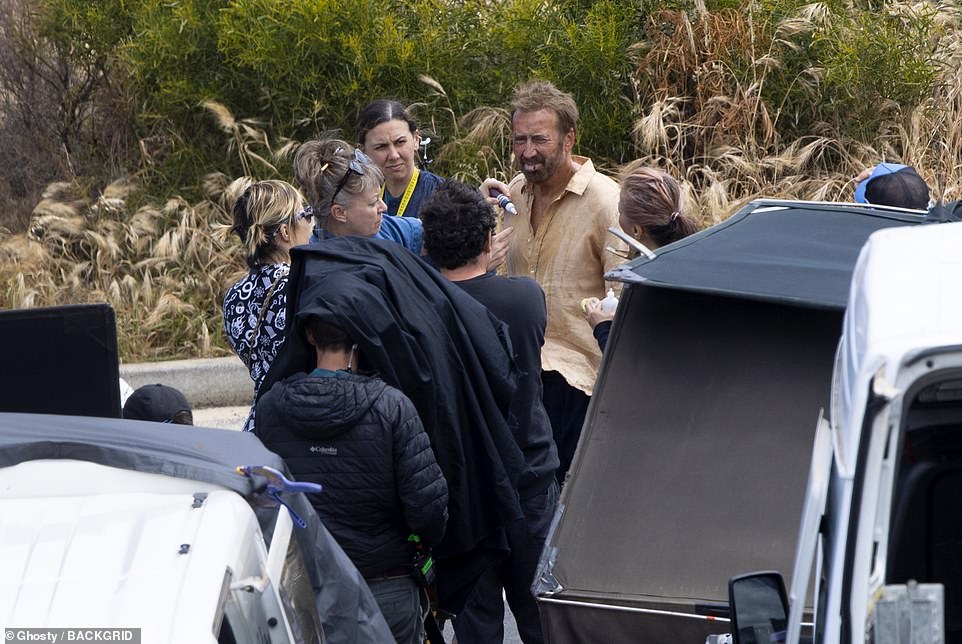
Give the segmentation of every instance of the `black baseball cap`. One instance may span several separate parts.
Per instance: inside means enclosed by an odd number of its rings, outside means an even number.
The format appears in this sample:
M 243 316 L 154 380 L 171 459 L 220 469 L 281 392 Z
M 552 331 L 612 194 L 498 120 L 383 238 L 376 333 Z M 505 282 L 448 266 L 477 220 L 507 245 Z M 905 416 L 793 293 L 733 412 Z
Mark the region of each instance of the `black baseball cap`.
M 123 418 L 128 419 L 143 420 L 168 423 L 192 424 L 192 414 L 191 407 L 185 396 L 178 390 L 172 387 L 161 384 L 144 385 L 135 390 L 128 398 L 123 408 Z
M 929 187 L 912 166 L 893 163 L 879 163 L 870 176 L 856 187 L 855 202 L 924 210 L 928 210 L 930 199 Z

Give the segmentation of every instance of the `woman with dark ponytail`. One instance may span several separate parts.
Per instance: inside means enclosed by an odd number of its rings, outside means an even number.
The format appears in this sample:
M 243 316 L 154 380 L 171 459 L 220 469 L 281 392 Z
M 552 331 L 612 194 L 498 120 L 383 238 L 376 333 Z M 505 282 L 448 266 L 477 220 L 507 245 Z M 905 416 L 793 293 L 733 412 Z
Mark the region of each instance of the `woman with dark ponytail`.
M 619 224 L 623 231 L 651 250 L 656 249 L 684 238 L 698 231 L 698 223 L 685 213 L 685 206 L 681 187 L 675 179 L 663 171 L 648 167 L 637 167 L 624 174 L 621 180 L 619 204 Z M 585 318 L 592 326 L 600 348 L 604 351 L 614 312 L 603 312 L 599 298 L 590 298 L 584 302 Z
M 402 104 L 395 100 L 379 99 L 368 104 L 360 111 L 356 129 L 358 145 L 382 171 L 385 181 L 382 194 L 389 215 L 419 218 L 421 206 L 442 182 L 442 178 L 424 169 L 419 169 L 416 164 L 416 157 L 421 138 L 415 120 Z

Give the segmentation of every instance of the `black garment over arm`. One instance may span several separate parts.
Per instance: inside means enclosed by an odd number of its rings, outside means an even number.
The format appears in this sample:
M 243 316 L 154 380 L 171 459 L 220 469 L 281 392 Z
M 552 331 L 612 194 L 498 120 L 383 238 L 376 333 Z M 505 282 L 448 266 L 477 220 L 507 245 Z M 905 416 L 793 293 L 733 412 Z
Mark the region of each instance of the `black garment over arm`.
M 355 339 L 370 368 L 388 384 L 401 390 L 414 403 L 448 484 L 450 501 L 448 527 L 444 538 L 434 552 L 438 563 L 438 591 L 440 607 L 458 613 L 479 574 L 505 557 L 507 547 L 498 529 L 522 517 L 516 485 L 526 465 L 506 419 L 518 378 L 505 325 L 474 300 L 409 251 L 394 243 L 356 237 L 341 237 L 293 249 L 288 297 L 287 338 L 260 391 L 267 391 L 278 379 L 313 369 L 314 348 L 306 343 L 302 329 L 311 314 L 345 330 Z
M 593 330 L 593 334 L 597 341 L 600 349 L 604 353 L 612 324 L 612 320 L 605 320 L 598 323 Z

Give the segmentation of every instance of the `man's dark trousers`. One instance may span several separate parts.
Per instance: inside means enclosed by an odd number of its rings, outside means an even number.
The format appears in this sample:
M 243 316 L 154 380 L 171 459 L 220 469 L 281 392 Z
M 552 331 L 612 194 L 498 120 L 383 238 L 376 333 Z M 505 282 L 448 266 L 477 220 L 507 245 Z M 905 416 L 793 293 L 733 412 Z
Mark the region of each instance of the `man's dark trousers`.
M 468 601 L 465 611 L 454 620 L 454 628 L 459 644 L 490 644 L 503 642 L 504 601 L 501 592 L 503 586 L 505 597 L 516 622 L 521 639 L 526 644 L 540 644 L 544 641 L 537 604 L 531 589 L 538 563 L 558 501 L 559 487 L 553 479 L 545 491 L 521 502 L 525 517 L 524 521 L 514 523 L 505 531 L 512 551 L 510 556 L 499 566 L 482 575 Z

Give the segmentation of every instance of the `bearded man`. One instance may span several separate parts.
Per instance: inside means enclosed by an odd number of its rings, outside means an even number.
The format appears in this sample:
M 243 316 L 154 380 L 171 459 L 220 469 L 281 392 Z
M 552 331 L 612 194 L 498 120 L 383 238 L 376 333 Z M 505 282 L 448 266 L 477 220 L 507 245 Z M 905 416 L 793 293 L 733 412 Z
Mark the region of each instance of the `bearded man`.
M 533 80 L 516 87 L 512 102 L 513 153 L 521 171 L 509 184 L 487 178 L 480 189 L 493 205 L 498 199 L 489 196 L 495 189 L 512 199 L 518 214 L 504 213 L 504 225 L 514 227 L 507 256 L 507 273 L 512 276 L 525 276 L 535 279 L 544 290 L 547 309 L 547 326 L 542 354 L 543 399 L 551 424 L 561 463 L 555 476 L 562 484 L 576 448 L 601 359 L 599 348 L 579 308 L 583 297 L 603 297 L 607 287 L 603 275 L 621 260 L 604 249 L 609 245 L 624 249 L 622 242 L 609 237 L 608 226 L 618 226 L 619 187 L 615 181 L 597 172 L 589 158 L 572 155 L 579 113 L 572 96 L 546 81 Z

